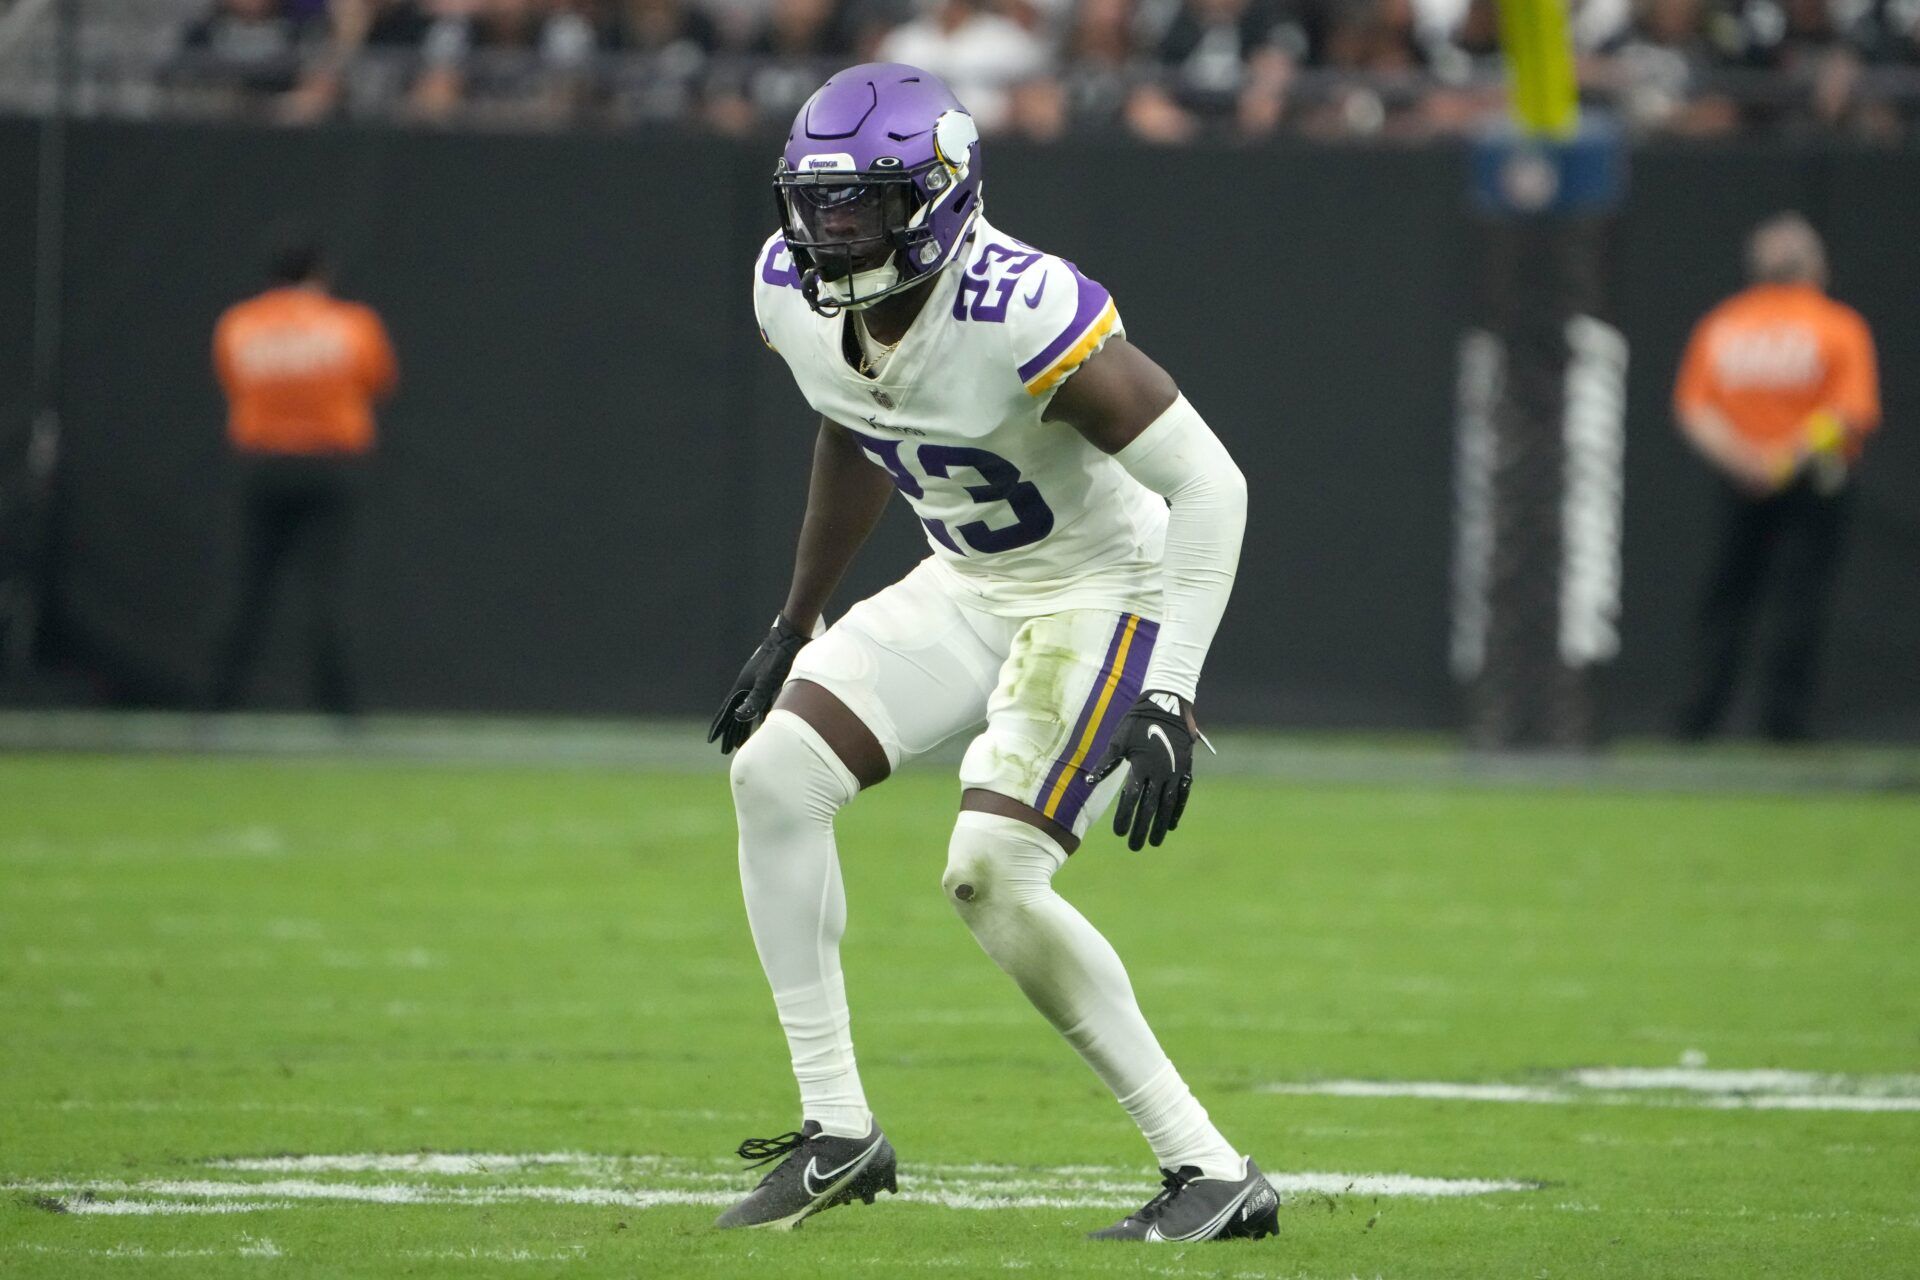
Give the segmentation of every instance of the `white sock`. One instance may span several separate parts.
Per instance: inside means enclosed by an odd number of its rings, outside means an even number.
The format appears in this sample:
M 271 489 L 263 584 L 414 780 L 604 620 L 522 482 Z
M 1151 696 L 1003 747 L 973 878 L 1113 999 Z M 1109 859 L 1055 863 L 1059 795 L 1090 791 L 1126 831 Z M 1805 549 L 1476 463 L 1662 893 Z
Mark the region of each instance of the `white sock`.
M 1130 1094 L 1120 1095 L 1119 1101 L 1140 1128 L 1161 1167 L 1176 1170 L 1186 1166 L 1198 1166 L 1206 1176 L 1236 1180 L 1246 1175 L 1245 1160 L 1226 1143 L 1172 1063 L 1168 1062 Z
M 787 1037 L 805 1119 L 819 1122 L 826 1134 L 864 1138 L 873 1123 L 856 1067 L 850 1032 L 850 1018 L 838 950 L 847 914 L 832 825 L 835 813 L 858 792 L 858 783 L 809 723 L 788 712 L 775 710 L 734 757 L 731 778 L 739 830 L 739 867 L 750 926 Z
M 1055 841 L 1028 823 L 998 815 L 963 810 L 954 829 L 943 886 L 950 901 L 984 949 L 1108 1085 L 1139 1126 L 1162 1167 L 1199 1166 L 1208 1177 L 1240 1178 L 1244 1173 L 1244 1158 L 1220 1135 L 1167 1058 L 1139 1010 L 1124 967 L 1109 942 L 1051 887 L 1051 878 L 1067 856 Z

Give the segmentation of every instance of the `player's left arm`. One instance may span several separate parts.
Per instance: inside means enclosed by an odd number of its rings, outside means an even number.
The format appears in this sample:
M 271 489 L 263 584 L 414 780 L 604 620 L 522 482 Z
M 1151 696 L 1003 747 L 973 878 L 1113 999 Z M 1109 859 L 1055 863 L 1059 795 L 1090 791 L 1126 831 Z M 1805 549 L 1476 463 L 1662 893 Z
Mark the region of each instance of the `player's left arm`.
M 1200 735 L 1193 707 L 1200 670 L 1231 594 L 1244 532 L 1247 504 L 1246 481 L 1221 442 L 1179 390 L 1170 374 L 1119 335 L 1108 340 L 1058 387 L 1044 417 L 1070 425 L 1170 505 L 1163 564 L 1163 605 L 1159 633 L 1137 703 L 1127 713 L 1091 774 L 1097 781 L 1127 763 L 1131 770 L 1115 811 L 1114 832 L 1126 836 L 1132 849 L 1159 843 L 1178 823 L 1192 785 L 1193 740 Z

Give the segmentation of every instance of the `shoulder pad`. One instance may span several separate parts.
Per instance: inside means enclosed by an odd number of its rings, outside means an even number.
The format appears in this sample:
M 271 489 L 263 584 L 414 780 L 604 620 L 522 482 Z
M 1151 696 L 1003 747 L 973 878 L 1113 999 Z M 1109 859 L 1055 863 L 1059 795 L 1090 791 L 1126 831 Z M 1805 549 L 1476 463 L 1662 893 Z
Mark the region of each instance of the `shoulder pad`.
M 1019 379 L 1029 395 L 1043 396 L 1094 353 L 1108 336 L 1120 330 L 1118 314 L 1108 291 L 1062 258 L 1042 253 L 1020 242 L 996 234 L 988 237 L 967 263 L 953 307 L 954 319 L 1005 325 Z
M 799 274 L 782 233 L 776 231 L 763 243 L 756 259 L 756 284 L 774 287 L 788 287 L 798 290 L 800 286 Z

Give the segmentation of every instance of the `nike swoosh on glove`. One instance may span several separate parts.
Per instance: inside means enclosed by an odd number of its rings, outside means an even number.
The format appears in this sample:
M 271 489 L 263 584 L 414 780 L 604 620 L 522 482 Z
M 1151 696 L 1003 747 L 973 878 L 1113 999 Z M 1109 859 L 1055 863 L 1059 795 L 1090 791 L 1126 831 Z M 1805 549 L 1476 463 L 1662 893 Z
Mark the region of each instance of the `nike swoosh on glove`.
M 808 643 L 808 637 L 777 614 L 769 634 L 742 669 L 711 725 L 707 741 L 720 741 L 723 754 L 728 754 L 745 743 L 766 713 L 787 677 L 798 651 Z
M 1129 848 L 1138 852 L 1145 844 L 1160 845 L 1168 832 L 1176 828 L 1192 787 L 1193 736 L 1182 700 L 1175 694 L 1150 691 L 1143 694 L 1121 720 L 1100 761 L 1087 775 L 1089 782 L 1096 785 L 1124 764 L 1131 769 L 1115 808 L 1113 828 L 1115 835 L 1128 837 Z

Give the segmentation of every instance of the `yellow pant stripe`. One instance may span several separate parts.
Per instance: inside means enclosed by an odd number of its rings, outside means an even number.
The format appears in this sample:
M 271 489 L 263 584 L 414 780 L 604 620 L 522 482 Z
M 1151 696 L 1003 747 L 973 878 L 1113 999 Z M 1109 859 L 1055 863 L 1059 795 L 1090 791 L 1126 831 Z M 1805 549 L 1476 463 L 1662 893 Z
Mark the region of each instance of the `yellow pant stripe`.
M 1089 717 L 1084 731 L 1066 767 L 1061 773 L 1042 810 L 1043 816 L 1054 817 L 1072 779 L 1085 763 L 1114 692 L 1124 671 L 1129 651 L 1140 619 L 1135 615 L 1128 615 L 1124 631 L 1105 679 L 1093 712 Z

